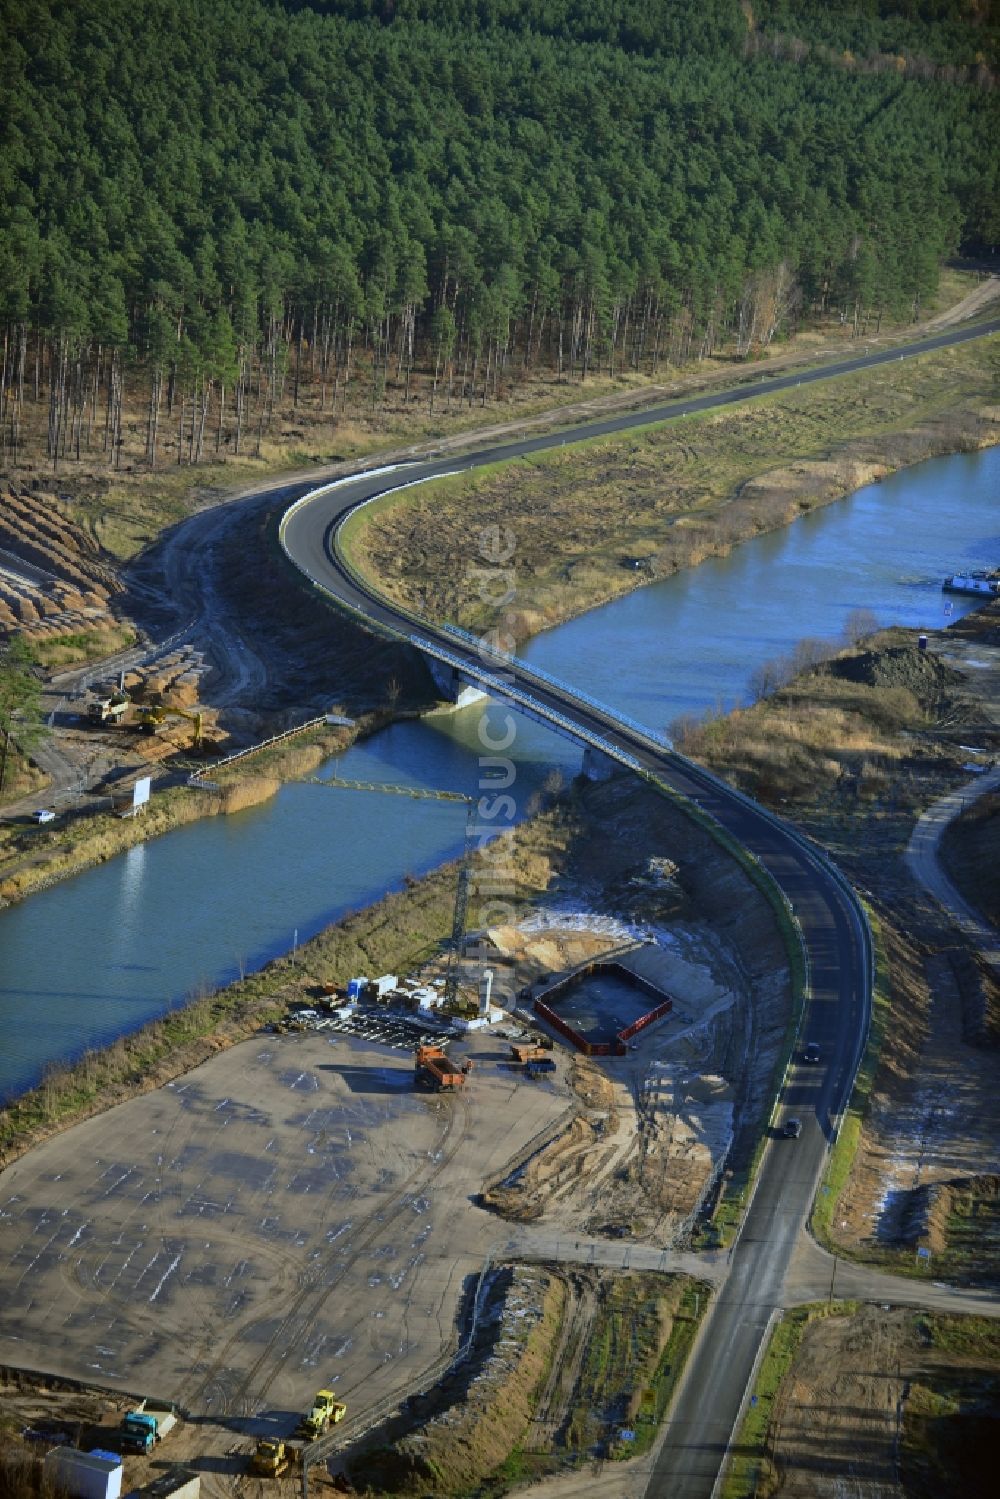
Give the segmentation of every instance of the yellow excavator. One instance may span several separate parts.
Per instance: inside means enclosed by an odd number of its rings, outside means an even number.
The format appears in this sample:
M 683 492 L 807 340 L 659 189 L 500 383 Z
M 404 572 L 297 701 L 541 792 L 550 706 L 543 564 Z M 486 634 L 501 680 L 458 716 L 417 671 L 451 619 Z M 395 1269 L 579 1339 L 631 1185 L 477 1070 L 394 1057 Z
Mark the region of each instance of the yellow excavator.
M 191 722 L 194 728 L 192 744 L 193 748 L 200 749 L 202 742 L 203 716 L 201 712 L 180 707 L 170 707 L 160 704 L 136 705 L 136 721 L 141 731 L 149 735 L 154 735 L 167 719 L 175 717 Z

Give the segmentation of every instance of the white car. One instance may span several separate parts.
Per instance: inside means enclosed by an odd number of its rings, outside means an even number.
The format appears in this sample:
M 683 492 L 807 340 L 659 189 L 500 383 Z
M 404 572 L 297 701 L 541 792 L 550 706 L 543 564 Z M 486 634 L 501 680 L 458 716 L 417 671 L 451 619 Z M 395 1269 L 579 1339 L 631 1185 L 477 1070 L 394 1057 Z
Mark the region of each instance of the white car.
M 37 810 L 33 813 L 33 817 L 36 822 L 40 824 L 47 823 L 55 820 L 56 814 L 50 809 L 43 808 Z

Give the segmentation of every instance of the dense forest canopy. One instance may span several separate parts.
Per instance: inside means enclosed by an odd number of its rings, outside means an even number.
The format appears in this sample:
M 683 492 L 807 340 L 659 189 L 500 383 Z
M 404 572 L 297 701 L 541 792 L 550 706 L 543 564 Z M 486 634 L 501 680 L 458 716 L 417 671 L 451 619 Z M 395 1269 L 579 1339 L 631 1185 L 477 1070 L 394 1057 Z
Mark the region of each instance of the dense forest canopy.
M 150 390 L 149 460 L 154 462 L 162 390 L 189 392 L 199 454 L 210 400 L 241 425 L 251 399 L 264 421 L 293 354 L 337 394 L 359 343 L 371 358 L 375 384 L 423 359 L 436 376 L 462 360 L 488 384 L 512 363 L 549 359 L 565 368 L 655 368 L 658 359 L 709 351 L 724 334 L 745 354 L 770 342 L 799 310 L 840 308 L 853 317 L 918 309 L 947 253 L 986 250 L 1000 241 L 996 8 L 981 0 L 319 0 L 9 0 L 0 18 L 0 325 L 4 329 L 0 457 L 16 443 L 19 403 L 48 391 L 50 453 L 80 437 L 74 414 L 106 392 L 109 452 L 124 379 L 141 370 Z

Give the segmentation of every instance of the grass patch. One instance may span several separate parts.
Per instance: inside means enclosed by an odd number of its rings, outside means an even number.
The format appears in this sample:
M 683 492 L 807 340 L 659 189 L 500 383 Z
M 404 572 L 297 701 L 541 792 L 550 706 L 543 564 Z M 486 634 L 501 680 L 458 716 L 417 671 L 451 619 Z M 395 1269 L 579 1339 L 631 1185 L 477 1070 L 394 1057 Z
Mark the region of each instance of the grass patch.
M 11 902 L 124 851 L 205 814 L 222 810 L 219 800 L 199 799 L 199 794 L 177 786 L 156 793 L 142 816 L 122 819 L 110 812 L 63 815 L 55 825 L 16 831 L 7 846 L 12 857 L 0 870 L 0 903 Z
M 466 1377 L 450 1396 L 436 1400 L 432 1414 L 388 1445 L 379 1446 L 352 1466 L 351 1478 L 381 1493 L 500 1496 L 517 1484 L 537 1480 L 594 1457 L 627 1458 L 649 1451 L 668 1406 L 709 1300 L 710 1286 L 683 1277 L 541 1270 L 520 1266 L 513 1271 L 519 1322 L 500 1315 L 488 1342 L 478 1348 Z M 546 1280 L 541 1319 L 536 1321 L 530 1281 Z M 505 1351 L 502 1360 L 494 1356 L 493 1342 L 499 1335 Z M 635 1442 L 620 1441 L 621 1429 L 635 1430 Z
M 48 777 L 19 748 L 13 738 L 9 744 L 3 793 L 0 805 L 10 804 L 34 792 L 43 790 L 49 783 Z M 0 826 L 0 858 L 4 844 L 13 834 L 12 826 L 8 824 Z
M 376 726 L 376 718 L 350 728 L 319 726 L 300 735 L 267 747 L 216 772 L 211 766 L 206 767 L 206 777 L 220 786 L 219 792 L 173 787 L 157 791 L 141 817 L 123 819 L 109 811 L 64 813 L 55 825 L 41 827 L 0 824 L 0 903 L 12 902 L 67 877 L 204 816 L 234 813 L 261 803 L 277 793 L 281 783 L 311 774 L 328 758 L 347 747 L 361 730 Z M 29 776 L 22 774 L 11 782 L 13 796 L 22 796 L 33 788 Z M 45 786 L 44 778 L 39 775 L 35 784 Z
M 948 1188 L 951 1208 L 946 1227 L 946 1246 L 934 1253 L 933 1268 L 935 1275 L 953 1281 L 971 1283 L 980 1278 L 993 1280 L 1000 1257 L 1000 1196 L 997 1176 L 982 1176 L 969 1179 L 965 1186 Z
M 995 1454 L 1000 1433 L 1000 1322 L 993 1318 L 959 1315 L 920 1313 L 915 1320 L 917 1331 L 929 1354 L 918 1380 L 912 1382 L 904 1408 L 899 1450 L 900 1474 L 906 1493 L 914 1499 L 935 1499 L 944 1493 L 962 1493 L 972 1499 L 995 1492 Z
M 646 1387 L 654 1392 L 653 1410 L 647 1413 L 641 1406 L 636 1426 L 636 1442 L 630 1449 L 621 1451 L 620 1456 L 642 1455 L 650 1450 L 661 1424 L 671 1405 L 680 1379 L 695 1341 L 700 1323 L 708 1308 L 711 1287 L 701 1282 L 687 1282 L 666 1344 L 655 1367 L 649 1376 Z
M 32 651 L 37 663 L 50 670 L 58 671 L 80 664 L 101 660 L 133 646 L 137 638 L 134 628 L 114 621 L 93 628 L 65 635 L 52 640 L 41 638 L 32 642 Z
M 920 1313 L 916 1320 L 918 1329 L 924 1341 L 936 1351 L 966 1361 L 982 1361 L 1000 1363 L 1000 1320 L 987 1317 L 936 1313 Z
M 923 1314 L 916 1318 L 916 1328 L 930 1355 L 918 1378 L 911 1383 L 903 1411 L 899 1448 L 900 1477 L 907 1495 L 915 1499 L 934 1499 L 943 1494 L 960 1493 L 974 1499 L 995 1492 L 996 1443 L 1000 1434 L 1000 1325 L 992 1318 Z
M 374 721 L 368 719 L 352 728 L 318 725 L 277 743 L 265 746 L 218 770 L 208 769 L 206 776 L 224 786 L 250 775 L 272 777 L 282 782 L 299 779 L 312 774 L 327 760 L 348 747 L 362 730 L 367 733 L 375 726 Z
M 708 1304 L 711 1289 L 706 1283 L 646 1276 L 616 1277 L 602 1300 L 589 1334 L 587 1347 L 557 1450 L 567 1451 L 581 1458 L 593 1454 L 623 1460 L 650 1450 Z M 635 1442 L 620 1440 L 621 1430 L 635 1431 Z
M 281 1016 L 289 1004 L 311 999 L 319 983 L 345 984 L 355 973 L 412 972 L 436 952 L 451 932 L 458 865 L 451 863 L 404 885 L 363 910 L 349 915 L 298 946 L 294 955 L 284 955 L 220 990 L 194 994 L 166 1016 L 73 1063 L 50 1068 L 39 1086 L 0 1109 L 0 1169 L 47 1135 L 186 1072 L 218 1050 L 252 1035 L 260 1026 Z M 520 825 L 512 836 L 521 879 L 519 898 L 526 908 L 549 881 L 551 850 L 561 848 L 564 839 L 563 816 L 558 808 Z M 196 816 L 199 794 L 181 789 L 153 800 L 187 799 Z M 138 818 L 121 825 L 141 833 Z M 475 902 L 469 918 L 475 922 Z

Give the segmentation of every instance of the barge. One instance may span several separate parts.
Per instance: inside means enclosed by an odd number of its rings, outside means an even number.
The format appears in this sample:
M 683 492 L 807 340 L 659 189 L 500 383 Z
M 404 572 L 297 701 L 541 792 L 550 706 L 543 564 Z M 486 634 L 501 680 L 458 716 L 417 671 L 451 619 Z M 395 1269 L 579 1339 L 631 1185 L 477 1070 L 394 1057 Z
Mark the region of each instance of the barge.
M 945 578 L 942 584 L 943 591 L 988 597 L 1000 597 L 1000 573 L 994 572 L 977 571 L 955 573 Z

